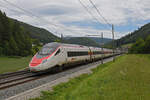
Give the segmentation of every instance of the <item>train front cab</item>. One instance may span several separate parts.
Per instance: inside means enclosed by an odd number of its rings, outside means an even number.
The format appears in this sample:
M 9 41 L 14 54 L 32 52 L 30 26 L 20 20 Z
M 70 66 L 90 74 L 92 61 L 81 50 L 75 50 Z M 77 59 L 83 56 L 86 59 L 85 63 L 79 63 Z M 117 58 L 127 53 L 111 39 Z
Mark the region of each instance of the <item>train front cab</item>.
M 50 43 L 44 46 L 43 47 L 32 59 L 29 65 L 29 67 L 30 71 L 35 72 L 42 71 L 50 68 L 56 65 L 57 61 L 57 60 L 54 59 L 57 54 L 58 54 L 60 49 L 59 50 L 59 45 L 53 43 L 53 44 Z

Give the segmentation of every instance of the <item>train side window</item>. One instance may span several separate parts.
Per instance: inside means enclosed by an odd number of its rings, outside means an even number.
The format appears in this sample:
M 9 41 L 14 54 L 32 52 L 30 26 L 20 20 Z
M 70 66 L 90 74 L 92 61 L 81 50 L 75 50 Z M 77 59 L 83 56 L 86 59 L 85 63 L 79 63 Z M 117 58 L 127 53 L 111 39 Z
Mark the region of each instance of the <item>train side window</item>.
M 60 52 L 60 48 L 55 54 L 55 56 L 59 54 Z
M 67 53 L 68 57 L 80 56 L 84 56 L 88 55 L 88 51 L 70 51 L 68 52 Z

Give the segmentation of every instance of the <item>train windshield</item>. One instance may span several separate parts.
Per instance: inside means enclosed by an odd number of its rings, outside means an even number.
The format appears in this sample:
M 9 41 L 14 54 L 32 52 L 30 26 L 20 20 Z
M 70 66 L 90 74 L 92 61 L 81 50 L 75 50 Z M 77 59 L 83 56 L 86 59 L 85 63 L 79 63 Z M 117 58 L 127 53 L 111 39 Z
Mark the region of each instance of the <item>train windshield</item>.
M 44 47 L 37 53 L 40 55 L 47 55 L 51 54 L 54 49 L 55 48 Z
M 58 44 L 48 44 L 46 45 L 38 52 L 36 57 L 39 58 L 47 57 L 48 56 L 54 52 L 59 46 Z

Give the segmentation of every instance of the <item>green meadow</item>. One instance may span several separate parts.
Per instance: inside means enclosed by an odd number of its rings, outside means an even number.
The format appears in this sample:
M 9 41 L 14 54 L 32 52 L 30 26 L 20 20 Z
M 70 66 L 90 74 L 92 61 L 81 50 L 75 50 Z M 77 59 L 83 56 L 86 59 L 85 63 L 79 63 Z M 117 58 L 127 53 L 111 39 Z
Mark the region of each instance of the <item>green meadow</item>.
M 26 57 L 0 57 L 0 74 L 8 72 L 12 72 L 20 70 L 25 68 L 28 67 L 30 61 L 32 57 L 30 56 Z
M 76 78 L 71 79 L 69 82 L 59 84 L 59 85 L 53 87 L 53 91 L 46 91 L 42 92 L 42 96 L 38 98 L 32 99 L 33 100 L 150 100 L 150 55 L 126 55 L 119 57 L 114 61 L 116 62 L 110 62 L 99 66 L 95 69 L 93 69 L 93 73 L 91 74 L 84 74 Z

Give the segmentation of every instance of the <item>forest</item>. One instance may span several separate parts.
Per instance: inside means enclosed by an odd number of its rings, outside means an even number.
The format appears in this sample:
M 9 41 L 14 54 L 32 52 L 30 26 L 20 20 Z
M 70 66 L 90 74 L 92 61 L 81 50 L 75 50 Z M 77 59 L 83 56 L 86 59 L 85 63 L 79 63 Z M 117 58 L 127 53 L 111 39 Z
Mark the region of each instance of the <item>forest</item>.
M 99 43 L 98 43 L 91 39 L 84 37 L 80 37 L 76 38 L 76 37 L 69 39 L 65 39 L 65 38 L 62 40 L 58 37 L 53 34 L 45 29 L 36 27 L 23 22 L 21 22 L 17 20 L 7 17 L 6 14 L 1 11 L 0 12 L 0 56 L 23 56 L 34 55 L 39 49 L 39 45 L 40 43 L 44 44 L 52 42 L 60 42 L 64 43 L 77 44 L 89 46 L 100 46 Z M 32 46 L 33 45 L 35 46 Z
M 129 50 L 129 54 L 130 53 L 138 54 L 136 53 L 143 54 L 150 54 L 150 35 L 145 39 L 141 39 L 143 38 L 138 39 L 131 47 Z
M 0 11 L 0 55 L 11 56 L 26 56 L 31 54 L 32 52 L 32 40 L 29 35 L 30 35 L 30 32 L 24 30 L 24 28 L 20 26 L 20 24 L 15 21 L 12 20 L 6 16 L 6 14 Z
M 115 40 L 115 44 L 114 42 L 115 47 L 121 47 L 121 46 L 126 44 L 135 43 L 139 38 L 140 40 L 140 38 L 145 40 L 150 34 L 150 23 L 146 24 L 134 31 L 119 39 Z M 110 42 L 108 43 L 106 43 L 105 46 L 106 47 L 112 48 L 112 44 L 114 43 Z

